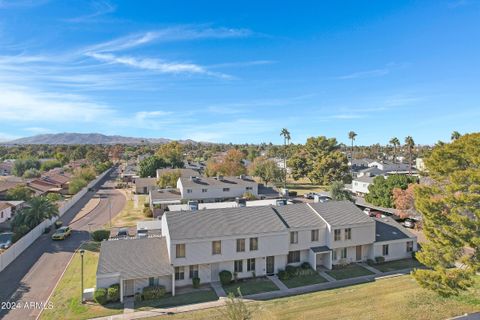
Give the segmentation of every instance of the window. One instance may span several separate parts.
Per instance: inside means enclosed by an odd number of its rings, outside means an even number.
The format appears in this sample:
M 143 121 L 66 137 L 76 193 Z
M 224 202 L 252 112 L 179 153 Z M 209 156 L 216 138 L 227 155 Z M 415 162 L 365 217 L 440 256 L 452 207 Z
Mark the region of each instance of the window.
M 319 230 L 317 229 L 315 230 L 311 230 L 311 240 L 312 242 L 317 241 L 319 241 Z
M 159 283 L 159 279 L 155 277 L 150 277 L 149 280 L 149 286 L 157 286 Z
M 341 251 L 341 259 L 346 259 L 347 257 L 347 248 L 342 248 Z
M 208 189 L 202 189 L 202 193 L 207 193 L 208 191 Z
M 290 243 L 293 244 L 294 244 L 298 243 L 298 232 L 294 231 L 292 232 L 290 232 Z
M 253 187 L 246 187 L 247 192 L 248 191 L 253 190 Z
M 334 229 L 334 241 L 340 241 L 341 239 L 341 231 L 340 229 L 336 229 L 335 231 Z
M 287 264 L 288 263 L 296 263 L 300 262 L 300 251 L 290 251 L 288 254 Z
M 185 244 L 177 244 L 176 247 L 176 258 L 185 258 Z
M 238 272 L 243 272 L 243 260 L 235 260 L 234 263 L 234 272 L 240 273 Z
M 351 240 L 351 228 L 346 228 L 345 231 L 345 240 Z
M 223 192 L 229 192 L 230 190 L 230 188 L 223 188 Z
M 198 273 L 199 275 L 198 269 L 198 265 L 193 265 L 189 266 L 189 278 L 191 278 L 189 279 L 198 278 Z
M 219 240 L 217 241 L 212 241 L 212 253 L 213 255 L 220 254 L 221 254 L 221 241 Z
M 254 251 L 258 250 L 258 238 L 250 238 L 250 251 Z
M 245 252 L 245 239 L 237 239 L 236 242 L 236 248 L 237 252 Z
M 191 189 L 187 189 L 187 193 L 192 193 L 194 191 Z
M 337 250 L 333 250 L 332 254 L 332 258 L 333 260 L 337 260 Z
M 408 241 L 406 244 L 406 252 L 413 252 L 413 241 Z
M 175 267 L 175 280 L 183 280 L 184 278 L 184 267 L 182 266 L 178 267 Z
M 389 252 L 389 245 L 383 245 L 382 250 L 383 257 L 384 256 L 388 256 Z
M 247 259 L 247 271 L 255 271 L 255 258 L 250 258 L 252 259 Z

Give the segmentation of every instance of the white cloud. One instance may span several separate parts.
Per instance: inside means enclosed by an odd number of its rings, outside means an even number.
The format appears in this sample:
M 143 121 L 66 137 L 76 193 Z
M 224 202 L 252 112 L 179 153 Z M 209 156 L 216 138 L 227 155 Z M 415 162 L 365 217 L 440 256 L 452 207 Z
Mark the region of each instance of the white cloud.
M 72 18 L 64 19 L 63 21 L 75 23 L 80 23 L 85 22 L 94 21 L 94 19 L 100 16 L 114 12 L 117 8 L 109 2 L 107 1 L 100 0 L 96 0 L 91 3 L 94 11 L 92 13 Z
M 390 73 L 389 69 L 383 68 L 385 69 L 377 69 L 359 72 L 352 73 L 350 74 L 337 77 L 337 79 L 345 80 L 350 79 L 366 78 L 373 77 L 378 77 L 386 75 Z

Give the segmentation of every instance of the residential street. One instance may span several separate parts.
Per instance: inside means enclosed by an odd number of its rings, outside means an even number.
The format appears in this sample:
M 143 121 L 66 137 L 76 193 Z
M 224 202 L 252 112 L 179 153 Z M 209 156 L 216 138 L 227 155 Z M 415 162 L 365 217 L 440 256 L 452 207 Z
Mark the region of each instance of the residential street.
M 51 293 L 66 267 L 74 252 L 82 242 L 89 239 L 89 229 L 94 230 L 99 229 L 109 221 L 110 213 L 112 218 L 121 211 L 125 204 L 125 199 L 123 194 L 113 188 L 114 182 L 107 176 L 97 185 L 101 188 L 96 194 L 100 197 L 100 202 L 90 213 L 70 225 L 73 230 L 72 236 L 66 240 L 54 242 L 50 239 L 51 234 L 43 235 L 26 250 L 10 265 L 0 273 L 0 302 L 17 302 L 17 307 L 12 310 L 8 310 L 11 306 L 2 306 L 0 313 L 0 318 L 9 319 L 35 319 L 41 311 L 38 306 L 31 306 L 30 303 L 46 303 Z M 68 225 L 95 194 L 94 192 L 89 192 L 61 218 L 64 225 Z M 29 303 L 27 308 L 24 304 Z

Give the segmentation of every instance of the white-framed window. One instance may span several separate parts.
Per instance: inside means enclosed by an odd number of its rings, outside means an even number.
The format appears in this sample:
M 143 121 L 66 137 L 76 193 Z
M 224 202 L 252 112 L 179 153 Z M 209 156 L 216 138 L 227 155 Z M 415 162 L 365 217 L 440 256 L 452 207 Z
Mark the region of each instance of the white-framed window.
M 239 272 L 243 272 L 243 260 L 235 260 L 234 263 L 234 272 L 241 273 Z
M 288 254 L 287 263 L 296 263 L 300 262 L 300 251 L 290 251 Z
M 345 240 L 351 240 L 351 236 L 352 230 L 351 228 L 347 228 L 343 231 L 345 231 Z
M 311 241 L 314 242 L 319 241 L 319 230 L 317 229 L 313 230 L 311 230 Z
M 332 253 L 332 258 L 334 261 L 337 260 L 337 250 L 333 250 Z
M 383 245 L 382 248 L 382 252 L 383 256 L 388 256 L 389 254 L 389 245 L 387 244 L 385 245 Z
M 347 257 L 347 248 L 342 248 L 341 251 L 341 259 L 346 259 Z
M 298 242 L 298 232 L 296 231 L 292 231 L 294 232 L 290 232 L 290 243 L 293 244 L 297 244 Z
M 186 254 L 185 244 L 176 244 L 176 258 L 185 258 Z
M 212 241 L 212 254 L 215 255 L 221 254 L 221 240 L 216 240 L 218 241 Z
M 236 251 L 239 252 L 245 252 L 245 239 L 237 239 L 236 242 Z
M 255 258 L 250 258 L 252 259 L 247 259 L 247 271 L 255 271 Z
M 159 280 L 158 277 L 150 277 L 149 280 L 149 286 L 157 286 L 159 284 Z
M 207 193 L 208 191 L 208 189 L 203 188 L 202 191 L 202 193 Z
M 178 266 L 180 267 L 175 267 L 175 280 L 183 280 L 185 276 L 184 271 L 184 267 L 182 266 Z
M 198 278 L 199 273 L 198 269 L 198 265 L 190 265 L 189 268 L 189 277 L 190 279 L 197 278 Z
M 253 190 L 253 187 L 246 187 L 247 192 L 248 191 Z
M 413 241 L 409 241 L 407 242 L 406 243 L 406 252 L 413 252 Z
M 223 188 L 223 192 L 229 192 L 230 190 L 230 188 Z
M 257 251 L 258 249 L 258 239 L 256 236 L 255 238 L 251 238 L 249 239 L 250 251 Z
M 187 193 L 192 193 L 194 191 L 191 189 L 187 189 Z
M 341 239 L 341 229 L 335 229 L 334 232 L 334 241 L 340 241 Z

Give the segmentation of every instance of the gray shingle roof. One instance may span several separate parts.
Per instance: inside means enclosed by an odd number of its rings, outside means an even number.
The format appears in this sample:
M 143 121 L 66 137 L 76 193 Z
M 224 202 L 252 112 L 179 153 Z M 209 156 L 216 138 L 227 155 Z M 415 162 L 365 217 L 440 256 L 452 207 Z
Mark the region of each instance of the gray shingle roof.
M 373 183 L 373 180 L 377 177 L 367 176 L 360 176 L 362 177 L 358 177 L 354 179 L 353 180 L 353 181 L 369 183 Z
M 369 223 L 373 223 L 373 219 L 364 213 L 356 205 L 349 201 L 329 201 L 322 203 L 316 203 L 310 204 L 322 217 L 326 222 L 332 226 L 336 226 L 356 224 Z
M 275 207 L 275 208 L 288 225 L 290 228 L 313 227 L 323 227 L 327 224 L 310 208 L 304 204 L 292 204 L 290 205 Z
M 287 228 L 270 205 L 265 207 L 252 207 L 230 208 L 197 211 L 165 212 L 171 239 L 176 240 L 202 238 L 213 238 L 225 236 L 257 234 L 273 232 L 286 231 Z
M 155 276 L 163 276 L 172 274 L 173 270 L 169 260 L 166 241 L 164 237 L 152 237 L 154 238 L 127 239 L 103 241 L 100 250 L 100 255 L 97 270 L 97 275 L 113 273 L 120 273 L 123 279 L 130 279 L 143 278 Z
M 379 219 L 375 218 L 376 228 L 376 242 L 388 241 L 395 240 L 413 238 L 416 236 L 414 235 L 391 218 L 385 217 L 387 218 L 381 218 Z
M 181 194 L 179 190 L 177 189 L 155 189 L 150 191 L 150 196 L 152 201 L 169 200 L 181 200 Z
M 208 186 L 212 186 L 221 188 L 225 187 L 226 188 L 237 185 L 242 186 L 252 186 L 257 184 L 255 181 L 248 177 L 241 179 L 238 177 L 233 177 L 227 176 L 229 177 L 223 177 L 222 181 L 212 177 L 198 177 L 192 181 L 190 178 L 182 177 L 180 178 L 183 188 L 198 188 Z
M 313 247 L 309 248 L 314 252 L 317 253 L 327 252 L 332 250 L 327 246 L 318 246 L 317 247 Z

